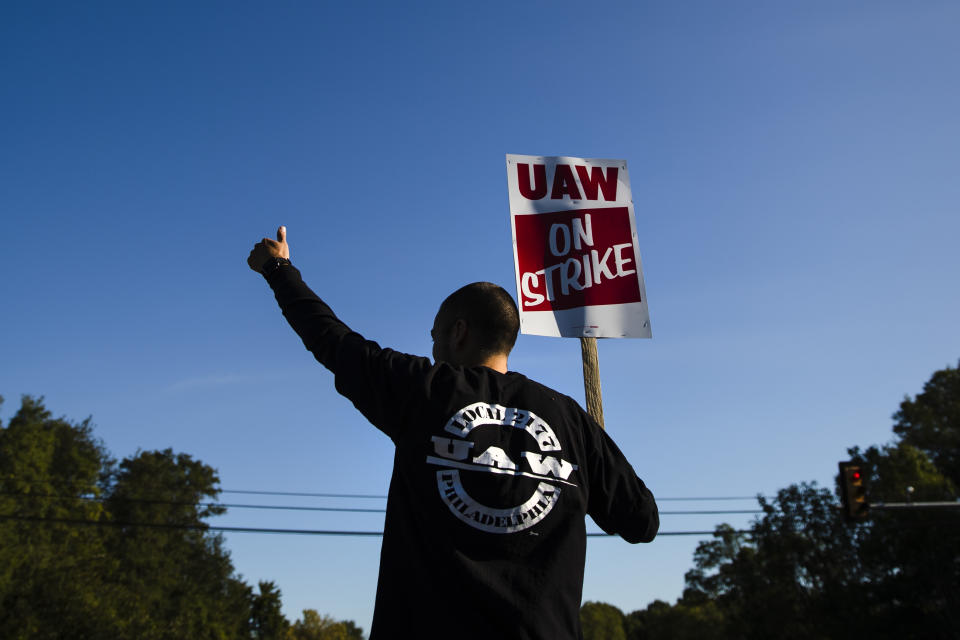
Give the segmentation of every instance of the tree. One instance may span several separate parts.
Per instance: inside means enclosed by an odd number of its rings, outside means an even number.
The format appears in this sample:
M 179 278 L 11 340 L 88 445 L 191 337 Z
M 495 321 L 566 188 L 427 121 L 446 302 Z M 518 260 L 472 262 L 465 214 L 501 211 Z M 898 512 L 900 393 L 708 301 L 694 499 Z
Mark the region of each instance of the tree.
M 868 520 L 848 524 L 841 516 L 838 494 L 811 483 L 797 483 L 779 491 L 774 499 L 758 498 L 762 511 L 745 534 L 725 524 L 717 527 L 711 540 L 700 542 L 694 554 L 694 568 L 687 573 L 685 594 L 673 605 L 658 601 L 623 618 L 627 640 L 750 638 L 812 639 L 863 636 L 878 638 L 960 638 L 960 512 L 956 509 L 882 509 L 883 503 L 956 501 L 960 484 L 960 370 L 949 368 L 935 372 L 917 398 L 904 400 L 894 418 L 895 441 L 885 446 L 849 449 L 849 455 L 862 468 L 872 509 Z
M 112 619 L 112 607 L 97 597 L 104 587 L 104 578 L 113 566 L 99 530 L 94 526 L 76 526 L 70 521 L 96 521 L 104 516 L 102 504 L 98 500 L 113 462 L 100 442 L 93 437 L 90 419 L 74 424 L 63 418 L 53 418 L 40 399 L 24 395 L 20 408 L 5 428 L 0 424 L 0 590 L 0 626 L 6 639 L 60 637 L 62 629 L 69 629 L 78 637 L 103 638 L 101 621 Z
M 40 400 L 24 395 L 20 408 L 8 425 L 0 428 L 0 635 L 14 640 L 72 637 L 98 640 L 250 637 L 251 607 L 256 600 L 250 588 L 237 578 L 220 536 L 211 535 L 202 519 L 224 510 L 199 503 L 218 494 L 216 471 L 189 456 L 170 451 L 143 452 L 116 464 L 93 434 L 90 418 L 79 423 L 53 417 Z
M 682 603 L 715 602 L 722 614 L 726 637 L 759 638 L 824 638 L 839 637 L 848 631 L 846 621 L 851 610 L 860 610 L 855 587 L 863 580 L 857 570 L 856 533 L 845 526 L 838 516 L 836 498 L 828 491 L 812 483 L 791 486 L 780 491 L 772 502 L 760 497 L 763 515 L 755 521 L 748 536 L 734 531 L 727 524 L 716 528 L 713 540 L 701 543 L 694 554 L 695 567 L 687 575 L 687 588 Z M 847 610 L 846 615 L 830 616 L 831 609 Z
M 683 598 L 672 606 L 664 601 L 656 600 L 648 605 L 646 609 L 632 612 L 625 617 L 626 640 L 710 640 L 723 638 L 723 620 L 721 612 L 714 601 L 705 599 L 695 602 L 688 598 Z
M 622 611 L 613 605 L 599 602 L 585 602 L 580 609 L 580 619 L 584 640 L 626 640 L 624 625 L 624 615 Z
M 714 602 L 723 618 L 724 638 L 834 638 L 856 633 L 884 637 L 914 637 L 919 628 L 929 637 L 955 637 L 958 625 L 960 581 L 957 574 L 960 527 L 955 512 L 907 511 L 875 512 L 868 522 L 848 526 L 839 515 L 839 501 L 832 493 L 809 482 L 781 489 L 773 501 L 759 499 L 764 513 L 753 524 L 749 534 L 738 534 L 725 524 L 716 529 L 713 540 L 700 543 L 694 555 L 695 567 L 687 575 L 687 589 L 674 610 L 699 603 Z M 918 450 L 906 444 L 852 453 L 876 488 L 887 483 L 910 483 L 919 495 L 943 497 L 938 492 L 951 485 Z
M 347 640 L 364 640 L 364 636 L 362 628 L 357 625 L 354 621 L 348 620 L 340 621 L 344 626 Z
M 229 555 L 223 547 L 223 536 L 210 534 L 202 518 L 223 513 L 224 507 L 206 505 L 204 500 L 217 497 L 219 480 L 215 470 L 190 456 L 168 450 L 141 452 L 122 461 L 105 503 L 109 516 L 115 524 L 108 532 L 111 547 L 124 566 L 117 579 L 118 596 L 124 599 L 124 634 L 145 639 L 162 638 L 240 637 L 248 631 L 252 594 L 249 587 L 234 577 Z
M 259 581 L 259 594 L 253 596 L 251 608 L 251 627 L 252 637 L 257 640 L 282 640 L 286 638 L 290 623 L 282 613 L 281 592 L 273 582 Z
M 902 438 L 902 442 L 913 446 L 924 452 L 945 477 L 951 481 L 955 487 L 960 487 L 960 368 L 949 367 L 936 371 L 925 384 L 922 392 L 913 399 L 906 397 L 893 417 L 895 421 L 893 431 Z
M 898 632 L 910 635 L 912 629 L 923 628 L 933 637 L 955 637 L 960 630 L 960 512 L 956 509 L 928 509 L 902 510 L 874 510 L 869 522 L 861 526 L 858 554 L 864 573 L 869 576 L 869 593 L 875 605 L 874 614 L 880 626 L 889 633 Z M 924 452 L 904 442 L 883 447 L 871 447 L 862 452 L 854 448 L 849 451 L 864 471 L 870 502 L 951 501 L 956 499 L 955 484 L 942 474 Z
M 920 628 L 926 637 L 956 637 L 960 629 L 960 513 L 955 509 L 873 510 L 868 521 L 848 525 L 838 516 L 839 504 L 834 494 L 803 482 L 780 491 L 773 502 L 760 498 L 763 515 L 754 521 L 749 536 L 737 534 L 725 524 L 717 528 L 713 540 L 701 543 L 694 554 L 695 568 L 687 574 L 687 590 L 677 607 L 693 601 L 715 602 L 723 613 L 725 633 L 730 637 L 838 637 L 855 632 L 883 637 L 914 637 Z M 917 501 L 953 501 L 957 499 L 956 466 L 960 428 L 960 372 L 949 368 L 935 373 L 915 400 L 905 399 L 895 417 L 894 433 L 901 438 L 888 446 L 849 449 L 850 457 L 862 467 L 870 503 Z
M 327 615 L 321 615 L 314 609 L 305 609 L 301 619 L 294 622 L 288 633 L 288 639 L 293 640 L 363 640 L 362 629 L 350 621 L 337 621 Z

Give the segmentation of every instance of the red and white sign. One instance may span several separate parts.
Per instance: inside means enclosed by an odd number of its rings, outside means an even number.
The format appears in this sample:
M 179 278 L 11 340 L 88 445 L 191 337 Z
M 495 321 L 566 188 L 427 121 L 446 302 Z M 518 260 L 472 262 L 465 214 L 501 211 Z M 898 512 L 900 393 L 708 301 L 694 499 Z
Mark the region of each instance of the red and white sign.
M 625 161 L 507 154 L 507 170 L 521 331 L 527 334 L 569 337 L 652 337 L 635 224 L 631 190 Z

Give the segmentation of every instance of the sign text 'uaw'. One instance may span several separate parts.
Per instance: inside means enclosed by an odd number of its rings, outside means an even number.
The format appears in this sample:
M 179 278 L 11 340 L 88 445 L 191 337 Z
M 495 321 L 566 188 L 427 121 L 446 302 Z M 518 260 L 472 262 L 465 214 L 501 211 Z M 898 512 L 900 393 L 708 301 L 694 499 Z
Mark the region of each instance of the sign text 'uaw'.
M 566 337 L 652 337 L 636 231 L 631 190 L 625 161 L 558 157 L 528 156 L 507 154 L 507 170 L 518 296 L 522 333 Z

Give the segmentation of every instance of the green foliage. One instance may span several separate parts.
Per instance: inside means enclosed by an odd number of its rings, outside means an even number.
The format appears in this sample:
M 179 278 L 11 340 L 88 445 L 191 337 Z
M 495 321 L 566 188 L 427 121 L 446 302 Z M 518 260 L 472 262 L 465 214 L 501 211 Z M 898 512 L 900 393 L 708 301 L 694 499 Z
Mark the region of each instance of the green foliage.
M 363 640 L 362 629 L 350 621 L 337 621 L 326 615 L 321 615 L 314 609 L 305 609 L 301 619 L 296 621 L 289 630 L 287 636 L 289 640 Z
M 646 609 L 632 612 L 625 617 L 626 640 L 652 640 L 660 638 L 674 640 L 712 640 L 716 638 L 722 638 L 723 618 L 718 606 L 711 600 L 705 599 L 698 602 L 683 600 L 672 606 L 665 602 L 657 600 L 649 604 Z
M 141 452 L 116 464 L 93 434 L 90 418 L 77 424 L 51 415 L 40 400 L 25 395 L 20 408 L 7 426 L 0 425 L 0 633 L 5 640 L 80 638 L 87 640 L 285 639 L 291 627 L 281 612 L 281 593 L 274 583 L 260 582 L 258 595 L 236 576 L 221 536 L 210 533 L 204 519 L 224 512 L 223 507 L 203 505 L 219 495 L 217 471 L 190 456 L 170 450 Z M 323 638 L 362 638 L 362 631 L 351 622 L 336 622 Z
M 695 602 L 688 599 L 673 605 L 658 600 L 651 603 L 647 608 L 624 615 L 620 609 L 609 604 L 600 602 L 586 602 L 581 606 L 580 617 L 584 640 L 653 640 L 658 639 L 683 640 L 708 640 L 725 637 L 721 635 L 723 618 L 718 605 L 713 601 L 705 598 Z
M 760 498 L 763 515 L 754 522 L 749 535 L 736 534 L 725 524 L 717 528 L 713 540 L 700 543 L 694 556 L 695 566 L 687 575 L 687 589 L 677 608 L 693 602 L 713 602 L 720 608 L 725 638 L 830 638 L 867 631 L 878 637 L 914 637 L 921 628 L 925 637 L 957 637 L 960 627 L 960 514 L 956 509 L 874 510 L 869 520 L 852 526 L 838 516 L 839 502 L 833 493 L 809 483 L 783 488 L 772 502 Z M 957 454 L 957 409 L 960 405 L 960 377 L 954 368 L 935 373 L 917 400 L 902 403 L 894 430 L 903 439 L 890 445 L 848 451 L 864 472 L 869 502 L 950 501 L 957 499 L 956 484 L 947 473 Z
M 261 581 L 259 585 L 260 594 L 254 595 L 251 606 L 251 629 L 252 637 L 256 640 L 285 640 L 290 624 L 282 613 L 281 592 L 274 583 Z
M 908 397 L 901 403 L 899 411 L 892 417 L 896 421 L 893 431 L 902 438 L 903 443 L 911 445 L 923 451 L 942 474 L 952 482 L 955 487 L 960 487 L 960 368 L 948 368 L 935 372 L 922 391 L 913 401 Z
M 101 444 L 93 438 L 89 419 L 77 424 L 53 418 L 40 399 L 25 397 L 20 409 L 5 428 L 0 428 L 0 517 L 0 557 L 0 626 L 6 638 L 34 638 L 59 637 L 53 624 L 77 631 L 79 637 L 97 637 L 95 625 L 89 618 L 90 611 L 109 619 L 113 613 L 98 595 L 104 576 L 112 565 L 103 540 L 96 527 L 78 527 L 57 521 L 70 520 L 96 520 L 104 515 L 100 502 L 83 499 L 101 496 L 102 471 L 113 465 Z
M 850 525 L 843 520 L 835 493 L 808 482 L 781 489 L 773 500 L 759 499 L 762 512 L 745 535 L 724 524 L 717 527 L 711 540 L 701 542 L 694 553 L 694 567 L 686 575 L 687 590 L 674 606 L 658 601 L 625 617 L 624 626 L 628 640 L 777 638 L 818 639 L 860 636 L 880 638 L 960 638 L 960 509 L 874 509 L 866 521 Z M 864 472 L 870 503 L 956 501 L 960 480 L 960 370 L 949 368 L 934 373 L 918 397 L 904 400 L 895 416 L 894 433 L 901 439 L 889 445 L 848 451 Z
M 584 640 L 626 640 L 624 613 L 613 605 L 597 602 L 585 602 L 580 609 L 580 619 Z
M 222 508 L 198 506 L 199 501 L 218 495 L 216 471 L 185 454 L 176 454 L 169 450 L 141 453 L 122 461 L 105 505 L 116 526 L 104 530 L 111 547 L 124 562 L 124 570 L 118 574 L 116 589 L 125 599 L 124 632 L 137 638 L 212 637 L 232 638 L 244 633 L 249 620 L 250 588 L 233 576 L 233 568 L 220 536 L 208 533 L 202 518 L 222 512 Z
M 702 627 L 719 630 L 722 638 L 834 638 L 866 631 L 878 637 L 915 637 L 916 629 L 924 629 L 927 637 L 954 637 L 958 628 L 960 575 L 957 571 L 960 525 L 954 512 L 876 512 L 869 522 L 851 527 L 839 516 L 839 501 L 831 492 L 812 484 L 799 484 L 781 490 L 773 501 L 759 500 L 764 513 L 754 523 L 749 534 L 738 534 L 726 525 L 718 526 L 713 539 L 699 544 L 694 556 L 695 566 L 686 576 L 687 588 L 679 602 L 668 610 L 672 616 L 686 615 L 693 606 L 714 605 L 713 611 L 704 609 Z M 932 471 L 928 460 L 916 456 L 917 450 L 903 446 L 868 450 L 861 463 L 877 475 L 888 472 L 919 487 L 923 493 L 949 485 Z M 678 624 L 672 625 L 669 631 L 655 630 L 647 623 L 647 638 L 686 637 Z
M 759 499 L 764 514 L 756 520 L 749 535 L 737 534 L 727 525 L 718 526 L 711 541 L 702 542 L 695 553 L 695 567 L 687 575 L 687 589 L 681 602 L 685 604 L 714 602 L 721 612 L 727 637 L 831 638 L 841 636 L 846 629 L 845 616 L 835 619 L 829 614 L 834 607 L 860 605 L 844 597 L 855 592 L 862 581 L 857 570 L 856 532 L 845 526 L 837 513 L 837 500 L 830 492 L 813 484 L 800 484 L 781 490 L 773 501 Z
M 922 450 L 902 441 L 897 444 L 880 447 L 871 447 L 862 452 L 857 446 L 848 450 L 852 460 L 860 464 L 865 477 L 865 485 L 869 490 L 868 499 L 872 503 L 923 501 L 947 501 L 956 499 L 957 493 L 954 483 L 942 474 L 931 459 Z
M 889 511 L 875 511 L 869 523 L 863 527 L 858 550 L 865 574 L 869 575 L 871 596 L 876 605 L 876 618 L 886 631 L 898 629 L 904 633 L 918 625 L 932 632 L 929 637 L 956 637 L 960 631 L 960 509 L 909 509 Z M 909 498 L 915 501 L 950 501 L 956 499 L 955 484 L 943 476 L 923 452 L 907 443 L 902 443 L 880 448 L 872 447 L 863 452 L 853 448 L 850 453 L 864 468 L 871 503 L 880 500 L 901 502 Z M 906 491 L 907 486 L 915 489 L 911 494 Z

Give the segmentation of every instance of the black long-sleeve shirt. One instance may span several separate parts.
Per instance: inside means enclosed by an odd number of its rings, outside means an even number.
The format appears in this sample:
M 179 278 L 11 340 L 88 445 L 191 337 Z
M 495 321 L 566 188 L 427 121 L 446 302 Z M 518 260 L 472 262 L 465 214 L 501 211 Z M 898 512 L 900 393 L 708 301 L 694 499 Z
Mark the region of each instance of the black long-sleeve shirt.
M 503 374 L 485 367 L 452 366 L 386 349 L 350 330 L 304 283 L 294 266 L 282 266 L 267 276 L 283 314 L 317 360 L 334 373 L 336 389 L 395 444 L 394 467 L 389 491 L 371 640 L 390 638 L 495 638 L 561 640 L 581 638 L 579 616 L 586 548 L 585 515 L 589 514 L 603 530 L 632 542 L 648 542 L 655 537 L 660 522 L 653 496 L 606 433 L 570 398 L 514 372 Z

